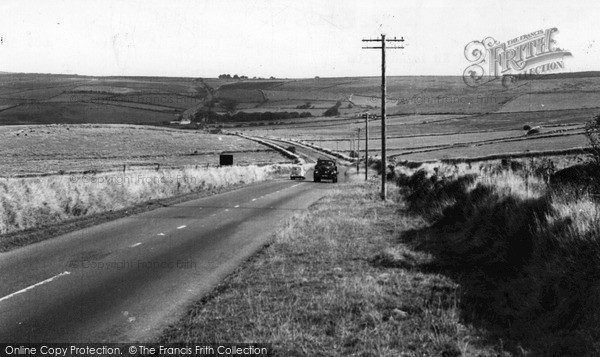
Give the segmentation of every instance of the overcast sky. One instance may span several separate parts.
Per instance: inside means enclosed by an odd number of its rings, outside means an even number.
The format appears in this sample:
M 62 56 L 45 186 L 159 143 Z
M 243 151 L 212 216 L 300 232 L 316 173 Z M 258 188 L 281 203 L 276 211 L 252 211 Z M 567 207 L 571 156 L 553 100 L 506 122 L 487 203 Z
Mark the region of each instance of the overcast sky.
M 388 75 L 461 75 L 468 63 L 464 56 L 464 48 L 467 43 L 491 36 L 501 42 L 538 30 L 556 27 L 560 31 L 554 36 L 558 46 L 571 52 L 574 56 L 565 60 L 565 71 L 600 70 L 600 4 L 597 0 L 543 1 L 484 0 L 462 1 L 411 1 L 407 0 L 327 1 L 206 0 L 194 1 L 161 0 L 119 1 L 44 0 L 34 1 L 0 0 L 0 71 L 58 73 L 96 75 L 141 75 L 215 77 L 222 73 L 269 77 L 311 77 L 370 76 L 379 74 L 380 52 L 375 50 L 362 50 L 362 38 L 378 37 L 381 33 L 405 38 L 405 49 L 390 51 L 388 57 Z

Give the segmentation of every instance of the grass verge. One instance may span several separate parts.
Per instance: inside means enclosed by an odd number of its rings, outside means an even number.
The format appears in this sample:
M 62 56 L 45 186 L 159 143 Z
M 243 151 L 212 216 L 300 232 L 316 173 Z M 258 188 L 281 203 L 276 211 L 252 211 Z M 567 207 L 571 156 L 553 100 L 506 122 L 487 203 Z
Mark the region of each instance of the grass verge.
M 460 322 L 459 284 L 429 268 L 432 255 L 415 251 L 397 238 L 404 232 L 422 227 L 423 221 L 399 212 L 397 204 L 391 201 L 380 202 L 376 185 L 360 183 L 343 183 L 307 211 L 288 221 L 269 246 L 251 258 L 210 294 L 194 304 L 180 321 L 165 330 L 160 342 L 237 342 L 272 343 L 278 356 L 454 356 L 466 355 L 495 356 L 502 353 L 502 347 L 482 343 L 476 330 Z
M 229 190 L 248 184 L 287 174 L 291 165 L 271 165 L 262 167 L 255 166 L 151 171 L 143 170 L 127 173 L 101 173 L 86 175 L 64 175 L 28 178 L 10 178 L 0 181 L 0 252 L 6 251 L 94 225 L 127 216 Z

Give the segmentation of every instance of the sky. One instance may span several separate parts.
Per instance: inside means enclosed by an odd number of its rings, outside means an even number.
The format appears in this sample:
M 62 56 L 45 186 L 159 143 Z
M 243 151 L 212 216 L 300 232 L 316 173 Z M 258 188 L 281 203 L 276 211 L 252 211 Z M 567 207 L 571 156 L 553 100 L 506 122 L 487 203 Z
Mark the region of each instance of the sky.
M 1 0 L 0 5 L 0 71 L 100 75 L 215 77 L 224 73 L 262 77 L 295 78 L 361 76 L 376 76 L 380 74 L 381 51 L 361 49 L 363 38 L 376 38 L 383 33 L 388 37 L 404 37 L 404 49 L 390 50 L 387 55 L 387 75 L 461 75 L 469 64 L 464 55 L 465 46 L 472 41 L 491 37 L 501 42 L 542 29 L 557 27 L 558 33 L 553 37 L 559 47 L 571 52 L 572 56 L 565 59 L 565 72 L 600 70 L 600 8 L 600 2 L 593 0 L 548 1 L 480 0 L 459 1 L 377 0 L 320 0 L 273 1 L 263 0 L 126 0 Z

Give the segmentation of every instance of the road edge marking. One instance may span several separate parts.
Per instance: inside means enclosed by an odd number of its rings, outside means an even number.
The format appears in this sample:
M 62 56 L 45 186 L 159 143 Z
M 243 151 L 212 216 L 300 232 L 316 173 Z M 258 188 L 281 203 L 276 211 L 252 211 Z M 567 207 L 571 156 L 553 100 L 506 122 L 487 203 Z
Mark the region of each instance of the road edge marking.
M 51 282 L 51 281 L 62 276 L 72 274 L 68 271 L 65 271 L 52 277 L 37 283 L 15 292 L 1 298 L 0 297 L 0 302 L 7 300 L 15 296 L 23 293 L 41 285 Z

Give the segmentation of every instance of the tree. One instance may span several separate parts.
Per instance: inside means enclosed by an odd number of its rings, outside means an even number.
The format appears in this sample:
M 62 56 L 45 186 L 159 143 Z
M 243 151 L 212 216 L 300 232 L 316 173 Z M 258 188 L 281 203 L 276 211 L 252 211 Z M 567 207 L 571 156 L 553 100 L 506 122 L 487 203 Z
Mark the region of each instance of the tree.
M 586 123 L 585 128 L 585 134 L 589 142 L 590 149 L 591 151 L 590 156 L 599 170 L 600 168 L 600 114 L 598 114 L 590 121 Z
M 340 115 L 339 111 L 339 107 L 342 105 L 341 101 L 338 101 L 334 106 L 330 108 L 325 111 L 324 116 L 328 117 L 332 116 L 336 116 Z

